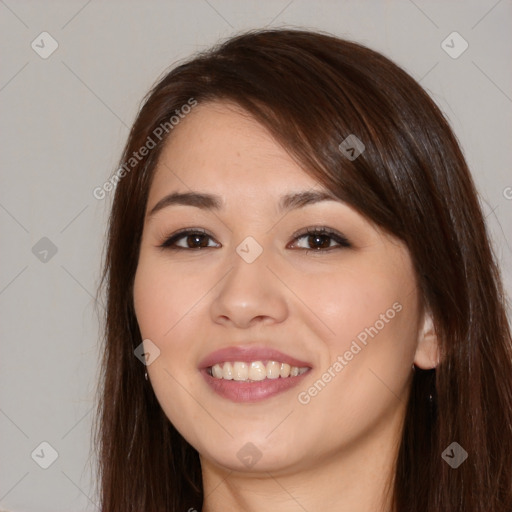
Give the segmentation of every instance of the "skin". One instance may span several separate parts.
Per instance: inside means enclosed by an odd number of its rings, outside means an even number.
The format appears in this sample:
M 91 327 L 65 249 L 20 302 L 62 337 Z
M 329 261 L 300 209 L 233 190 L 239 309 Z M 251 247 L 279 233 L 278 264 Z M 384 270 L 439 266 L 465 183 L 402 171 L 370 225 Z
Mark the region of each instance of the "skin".
M 200 455 L 205 493 L 203 511 L 309 510 L 374 512 L 387 510 L 386 484 L 391 482 L 412 375 L 412 362 L 423 368 L 433 368 L 438 362 L 437 342 L 429 314 L 423 310 L 408 249 L 396 239 L 383 233 L 348 205 L 338 201 L 324 201 L 279 214 L 276 207 L 282 194 L 324 188 L 304 171 L 261 125 L 233 104 L 218 102 L 198 105 L 172 132 L 156 169 L 148 200 L 147 214 L 160 199 L 172 192 L 198 191 L 221 195 L 224 208 L 215 212 L 187 205 L 171 205 L 146 218 L 134 288 L 134 303 L 141 334 L 159 348 L 160 354 L 147 368 L 152 387 L 167 417 Z M 199 361 L 211 352 L 230 345 L 263 344 L 310 363 L 312 368 L 300 386 L 258 403 L 234 403 L 214 393 L 197 370 Z M 307 405 L 298 401 L 298 393 L 306 391 L 347 351 L 358 334 L 371 326 L 397 302 L 402 309 L 355 355 Z M 175 250 L 158 248 L 173 233 L 184 228 L 204 228 L 212 237 L 202 239 L 206 248 Z M 308 235 L 293 240 L 294 232 L 312 226 L 327 226 L 345 235 L 352 247 L 340 247 L 334 239 L 308 241 Z M 248 235 L 254 238 L 264 251 L 253 263 L 246 263 L 235 250 Z M 250 441 L 262 456 L 252 467 L 245 466 L 236 453 Z M 182 247 L 194 242 L 194 236 L 177 241 Z

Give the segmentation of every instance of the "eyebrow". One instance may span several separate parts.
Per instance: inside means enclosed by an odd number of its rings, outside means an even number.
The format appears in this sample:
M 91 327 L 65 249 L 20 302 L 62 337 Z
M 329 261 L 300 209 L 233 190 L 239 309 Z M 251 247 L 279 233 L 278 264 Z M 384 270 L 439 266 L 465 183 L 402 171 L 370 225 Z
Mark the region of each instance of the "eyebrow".
M 148 214 L 148 218 L 152 216 L 157 212 L 167 207 L 174 205 L 183 205 L 196 207 L 205 210 L 215 210 L 217 211 L 222 209 L 222 200 L 220 196 L 211 194 L 192 191 L 184 193 L 174 192 L 167 195 L 158 201 Z M 327 200 L 343 203 L 343 201 L 327 191 L 301 191 L 287 194 L 281 197 L 278 208 L 280 213 Z

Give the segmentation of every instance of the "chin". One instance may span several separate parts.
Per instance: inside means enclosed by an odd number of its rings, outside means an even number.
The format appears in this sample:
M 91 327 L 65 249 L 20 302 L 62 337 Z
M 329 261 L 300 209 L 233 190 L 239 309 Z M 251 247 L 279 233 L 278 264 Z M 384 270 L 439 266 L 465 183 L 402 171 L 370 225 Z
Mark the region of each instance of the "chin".
M 200 452 L 200 456 L 202 460 L 205 458 L 215 465 L 224 469 L 244 473 L 280 473 L 299 463 L 300 459 L 296 454 L 291 458 L 291 448 L 281 449 L 258 447 L 257 443 L 247 441 L 240 443 L 233 443 L 220 453 L 218 449 L 214 451 Z

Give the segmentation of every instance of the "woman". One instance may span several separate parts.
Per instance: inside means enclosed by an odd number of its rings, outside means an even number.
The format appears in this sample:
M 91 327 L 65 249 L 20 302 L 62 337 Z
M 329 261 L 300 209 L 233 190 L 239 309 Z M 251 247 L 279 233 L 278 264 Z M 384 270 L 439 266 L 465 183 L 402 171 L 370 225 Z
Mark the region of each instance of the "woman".
M 453 133 L 437 106 L 411 77 L 385 57 L 363 46 L 325 34 L 294 30 L 263 30 L 241 34 L 171 70 L 149 93 L 131 130 L 118 171 L 103 278 L 108 300 L 102 382 L 97 429 L 102 511 L 280 510 L 505 512 L 512 510 L 512 354 L 502 288 L 471 176 Z

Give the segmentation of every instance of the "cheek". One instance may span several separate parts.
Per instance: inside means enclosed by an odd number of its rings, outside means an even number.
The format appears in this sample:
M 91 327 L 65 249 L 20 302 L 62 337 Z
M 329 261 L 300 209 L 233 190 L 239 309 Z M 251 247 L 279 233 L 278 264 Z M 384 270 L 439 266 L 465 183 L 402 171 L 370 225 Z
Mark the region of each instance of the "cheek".
M 179 321 L 188 315 L 197 299 L 197 291 L 186 285 L 184 278 L 177 273 L 170 271 L 169 267 L 158 263 L 141 258 L 136 272 L 134 284 L 134 305 L 138 323 L 143 337 L 153 339 L 158 343 L 168 338 Z
M 404 386 L 416 350 L 418 309 L 417 293 L 412 271 L 406 262 L 400 266 L 389 265 L 385 269 L 376 262 L 363 268 L 352 267 L 328 275 L 316 276 L 314 280 L 304 280 L 297 294 L 310 306 L 315 316 L 321 320 L 320 329 L 317 333 L 324 340 L 326 356 L 321 363 L 322 369 L 330 367 L 341 355 L 343 368 L 337 375 L 345 374 L 343 378 L 337 380 L 342 388 L 344 378 L 357 378 L 361 384 L 380 378 L 391 388 Z
M 326 353 L 315 376 L 301 390 L 299 401 L 304 406 L 303 427 L 313 429 L 317 423 L 333 425 L 332 432 L 345 432 L 349 438 L 354 439 L 367 429 L 373 428 L 390 411 L 394 411 L 404 403 L 401 398 L 407 390 L 416 345 L 417 299 L 412 280 L 404 279 L 404 275 L 375 271 L 341 272 L 326 279 L 309 284 L 309 297 L 317 315 L 331 330 L 322 329 Z M 336 442 L 334 433 L 331 442 Z
M 346 343 L 361 334 L 360 338 L 364 340 L 364 333 L 375 324 L 379 332 L 394 330 L 400 322 L 398 317 L 404 317 L 404 305 L 407 312 L 414 312 L 416 305 L 412 301 L 411 286 L 398 276 L 383 271 L 351 268 L 352 269 L 338 269 L 324 274 L 320 274 L 304 279 L 303 275 L 293 290 L 319 321 L 322 331 L 318 333 L 331 347 L 338 346 L 342 349 Z
M 190 341 L 194 327 L 198 322 L 194 305 L 202 295 L 197 288 L 187 286 L 183 276 L 171 271 L 167 265 L 142 257 L 139 261 L 134 283 L 134 307 L 142 338 L 151 340 L 160 350 L 159 355 L 147 368 L 153 390 L 166 415 L 178 429 L 185 431 L 190 427 L 189 422 L 196 415 L 195 404 L 187 390 L 194 389 L 195 368 L 193 364 L 194 354 Z
M 139 264 L 135 277 L 134 286 L 134 306 L 138 324 L 143 338 L 148 338 L 152 340 L 158 339 L 164 332 L 166 321 L 165 311 L 169 309 L 169 297 L 164 295 L 165 286 L 165 282 L 155 269 L 144 265 Z
M 172 265 L 164 258 L 155 258 L 152 254 L 142 253 L 134 280 L 134 304 L 136 316 L 142 338 L 151 340 L 158 348 L 160 352 L 159 357 L 147 368 L 152 384 L 159 399 L 167 402 L 165 395 L 170 392 L 169 404 L 179 403 L 183 388 L 192 389 L 191 384 L 197 372 L 196 363 L 201 354 L 201 340 L 206 339 L 208 335 L 204 310 L 208 291 L 213 285 L 208 278 L 201 279 L 201 271 L 181 268 Z M 187 401 L 186 393 L 182 398 Z

